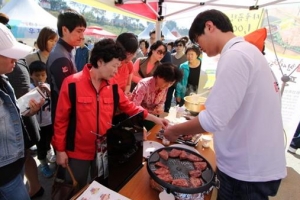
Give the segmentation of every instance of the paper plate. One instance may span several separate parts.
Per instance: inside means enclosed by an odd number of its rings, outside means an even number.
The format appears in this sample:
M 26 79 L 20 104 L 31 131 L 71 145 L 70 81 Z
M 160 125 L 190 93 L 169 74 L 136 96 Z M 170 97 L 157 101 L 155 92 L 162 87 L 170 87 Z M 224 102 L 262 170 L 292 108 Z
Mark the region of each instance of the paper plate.
M 194 153 L 201 154 L 197 151 L 198 150 L 194 148 L 194 147 L 183 144 L 172 144 L 174 145 L 170 145 L 170 147 L 178 147 L 190 150 L 196 152 Z
M 156 150 L 164 147 L 165 146 L 160 143 L 153 141 L 144 141 L 143 144 L 143 156 L 144 158 L 148 158 L 151 154 L 153 152 Z

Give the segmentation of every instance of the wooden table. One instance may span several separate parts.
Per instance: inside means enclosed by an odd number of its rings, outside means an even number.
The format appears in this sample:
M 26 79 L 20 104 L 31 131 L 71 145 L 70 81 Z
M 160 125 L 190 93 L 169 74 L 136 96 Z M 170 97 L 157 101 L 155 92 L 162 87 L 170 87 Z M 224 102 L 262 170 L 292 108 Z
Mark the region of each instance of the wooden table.
M 155 190 L 150 187 L 150 176 L 147 171 L 146 162 L 145 165 L 135 175 L 119 192 L 121 194 L 133 200 L 159 200 L 159 192 Z M 214 170 L 216 169 L 216 165 L 215 154 L 212 148 L 213 144 L 211 141 L 211 145 L 210 148 L 203 148 L 200 143 L 198 144 L 196 148 L 204 158 L 208 159 L 207 160 L 211 165 Z M 160 126 L 156 125 L 149 132 L 147 139 L 152 141 L 161 142 L 161 140 L 156 138 L 156 133 L 160 130 Z M 211 194 L 205 196 L 205 200 L 209 200 L 211 196 Z

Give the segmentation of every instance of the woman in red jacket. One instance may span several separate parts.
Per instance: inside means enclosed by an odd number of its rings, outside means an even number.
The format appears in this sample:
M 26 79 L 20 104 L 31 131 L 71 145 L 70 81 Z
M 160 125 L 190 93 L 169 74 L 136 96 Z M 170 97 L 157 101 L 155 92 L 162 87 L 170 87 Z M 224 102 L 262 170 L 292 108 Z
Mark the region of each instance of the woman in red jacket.
M 90 64 L 85 65 L 84 69 L 80 72 L 66 78 L 63 83 L 60 92 L 55 116 L 54 133 L 52 143 L 57 152 L 57 164 L 66 167 L 66 164 L 70 166 L 80 187 L 87 185 L 89 169 L 91 171 L 91 178 L 100 177 L 107 178 L 104 172 L 99 174 L 95 166 L 97 148 L 96 147 L 99 138 L 103 138 L 109 128 L 111 128 L 114 111 L 114 104 L 113 87 L 116 83 L 113 77 L 117 72 L 122 60 L 126 58 L 123 48 L 110 39 L 104 39 L 95 44 L 91 53 Z M 168 125 L 168 121 L 150 114 L 142 108 L 129 101 L 122 90 L 118 88 L 119 99 L 118 108 L 123 112 L 131 116 L 144 110 L 144 118 L 164 127 Z M 68 180 L 68 175 L 65 179 Z

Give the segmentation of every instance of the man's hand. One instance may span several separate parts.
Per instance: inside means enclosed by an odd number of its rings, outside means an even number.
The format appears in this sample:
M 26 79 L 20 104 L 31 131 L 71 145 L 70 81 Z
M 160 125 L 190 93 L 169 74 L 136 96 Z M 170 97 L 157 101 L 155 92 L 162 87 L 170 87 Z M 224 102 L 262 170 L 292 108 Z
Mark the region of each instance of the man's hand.
M 56 163 L 59 165 L 63 166 L 65 168 L 68 164 L 68 157 L 66 153 L 67 152 L 62 151 L 64 152 L 61 152 L 57 151 L 56 154 L 57 152 L 56 159 Z
M 165 138 L 171 142 L 175 142 L 181 134 L 182 133 L 177 132 L 176 129 L 176 125 L 172 125 L 174 126 L 169 126 L 165 129 L 163 134 Z

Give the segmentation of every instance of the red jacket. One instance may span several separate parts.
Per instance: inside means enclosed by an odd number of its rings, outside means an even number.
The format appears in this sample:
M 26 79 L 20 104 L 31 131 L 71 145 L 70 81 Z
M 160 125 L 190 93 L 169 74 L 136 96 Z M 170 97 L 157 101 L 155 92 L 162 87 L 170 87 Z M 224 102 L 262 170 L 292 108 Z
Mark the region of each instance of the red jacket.
M 64 80 L 60 92 L 55 116 L 54 131 L 52 142 L 53 147 L 58 151 L 66 151 L 68 156 L 72 158 L 84 160 L 91 160 L 95 159 L 96 147 L 95 143 L 96 139 L 96 135 L 92 133 L 99 133 L 103 136 L 111 126 L 112 119 L 113 115 L 114 103 L 112 85 L 116 83 L 114 79 L 107 81 L 102 81 L 98 95 L 91 81 L 89 70 L 91 66 L 88 63 L 81 72 L 71 75 Z M 66 138 L 70 120 L 71 104 L 69 96 L 69 85 L 75 82 L 76 88 L 76 111 L 75 126 L 74 151 L 69 151 L 66 147 L 68 142 Z M 148 116 L 148 112 L 141 107 L 138 107 L 125 96 L 122 90 L 118 87 L 119 99 L 119 109 L 129 115 L 133 115 L 141 111 L 144 111 L 144 117 Z

